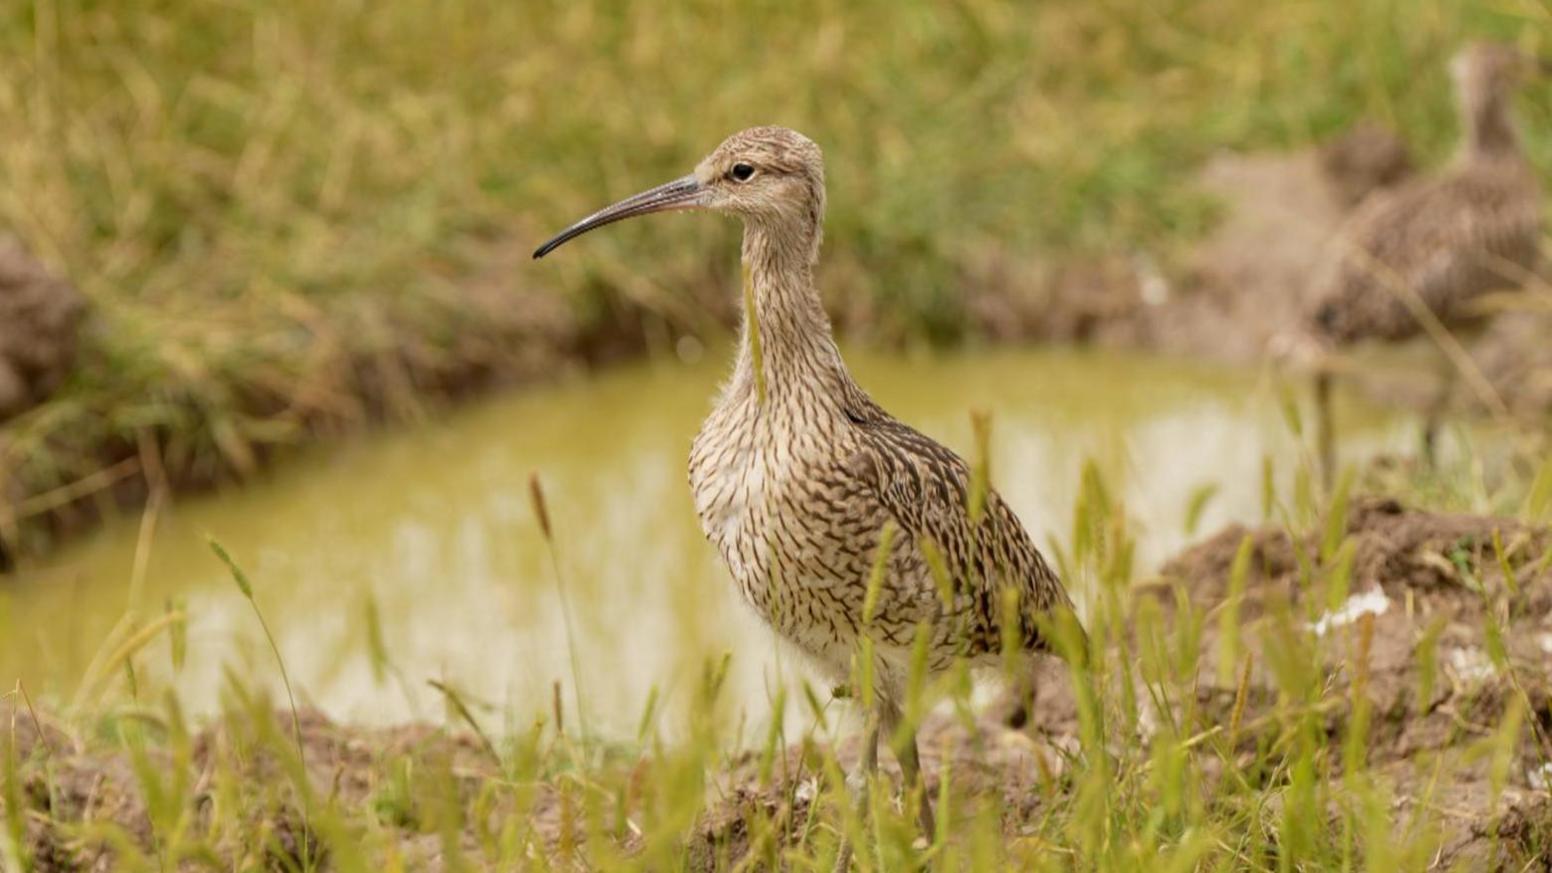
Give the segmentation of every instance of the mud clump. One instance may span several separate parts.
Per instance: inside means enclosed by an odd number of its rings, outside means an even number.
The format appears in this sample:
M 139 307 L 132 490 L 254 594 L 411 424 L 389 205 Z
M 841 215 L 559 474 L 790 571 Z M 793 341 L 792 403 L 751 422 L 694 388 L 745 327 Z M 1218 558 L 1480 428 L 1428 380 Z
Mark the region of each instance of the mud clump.
M 116 843 L 151 852 L 156 843 L 145 799 L 148 776 L 162 781 L 154 789 L 158 794 L 181 789 L 193 814 L 190 827 L 218 834 L 215 848 L 237 868 L 286 870 L 327 868 L 327 848 L 304 811 L 309 801 L 297 791 L 294 776 L 276 749 L 292 750 L 294 742 L 290 713 L 273 713 L 271 718 L 229 719 L 183 740 L 147 742 L 83 751 L 79 742 L 50 729 L 47 744 L 34 738 L 0 748 L 18 764 L 26 830 L 24 848 L 35 871 L 103 871 L 117 869 Z M 303 758 L 313 800 L 327 796 L 344 809 L 377 811 L 381 820 L 404 827 L 405 857 L 435 857 L 442 844 L 428 845 L 414 817 L 394 821 L 383 797 L 392 760 L 414 770 L 446 775 L 396 800 L 408 807 L 443 803 L 438 791 L 452 792 L 452 803 L 470 806 L 485 780 L 500 778 L 500 772 L 475 739 L 421 724 L 381 729 L 352 728 L 336 724 L 313 710 L 299 712 Z M 235 829 L 229 820 L 216 829 L 210 820 L 216 803 L 234 801 L 243 814 Z M 4 820 L 6 797 L 0 793 L 0 820 Z M 490 811 L 498 815 L 512 810 L 498 806 Z M 26 718 L 17 718 L 18 737 Z
M 46 400 L 68 375 L 75 361 L 77 332 L 86 309 L 85 300 L 72 285 L 54 276 L 13 237 L 0 232 L 0 423 Z
M 1318 152 L 1320 163 L 1329 184 L 1339 200 L 1345 207 L 1353 207 L 1377 189 L 1392 187 L 1415 175 L 1416 168 L 1407 145 L 1393 130 L 1371 119 L 1363 119 L 1343 133 L 1320 146 Z
M 1377 586 L 1390 598 L 1424 598 L 1430 606 L 1470 610 L 1489 592 L 1504 591 L 1503 567 L 1495 555 L 1495 540 L 1502 546 L 1511 567 L 1520 566 L 1525 578 L 1516 578 L 1520 608 L 1543 614 L 1552 609 L 1552 569 L 1535 565 L 1552 543 L 1549 533 L 1510 519 L 1413 511 L 1390 498 L 1360 498 L 1349 508 L 1344 530 L 1354 543 L 1353 590 L 1365 585 Z M 1297 601 L 1301 567 L 1321 564 L 1320 546 L 1311 535 L 1296 542 L 1284 531 L 1274 528 L 1250 529 L 1234 524 L 1165 564 L 1159 575 L 1185 585 L 1195 603 L 1206 606 L 1224 601 L 1231 566 L 1244 538 L 1250 537 L 1250 572 L 1242 614 L 1273 598 Z

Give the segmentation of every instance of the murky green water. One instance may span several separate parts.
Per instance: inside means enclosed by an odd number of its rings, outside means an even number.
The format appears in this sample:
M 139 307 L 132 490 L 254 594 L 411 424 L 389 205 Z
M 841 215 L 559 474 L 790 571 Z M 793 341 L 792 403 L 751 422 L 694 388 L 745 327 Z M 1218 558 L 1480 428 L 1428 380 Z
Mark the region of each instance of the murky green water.
M 252 612 L 206 545 L 206 535 L 217 537 L 248 570 L 301 696 L 339 718 L 380 722 L 439 715 L 441 703 L 426 679 L 443 679 L 523 723 L 549 707 L 552 682 L 571 676 L 555 580 L 528 502 L 527 477 L 538 470 L 547 486 L 559 541 L 560 565 L 574 602 L 582 688 L 595 723 L 616 733 L 633 731 L 652 686 L 660 686 L 668 714 L 689 695 L 706 659 L 732 652 L 731 697 L 758 719 L 775 678 L 775 640 L 743 608 L 696 526 L 684 474 L 687 449 L 727 363 L 719 352 L 698 365 L 660 364 L 490 402 L 405 430 L 320 449 L 244 490 L 176 503 L 161 516 L 145 561 L 140 614 L 158 614 L 170 597 L 182 598 L 189 615 L 187 660 L 173 672 L 167 639 L 157 639 L 135 662 L 141 691 L 169 681 L 194 712 L 217 707 L 225 671 L 278 690 L 278 675 Z M 1261 457 L 1270 453 L 1286 475 L 1298 455 L 1268 380 L 1256 373 L 1078 352 L 1005 352 L 909 359 L 850 354 L 858 378 L 891 411 L 954 447 L 967 448 L 971 408 L 995 414 L 993 479 L 1039 542 L 1067 539 L 1080 465 L 1087 456 L 1099 460 L 1136 518 L 1141 561 L 1150 565 L 1184 543 L 1182 521 L 1191 493 L 1205 483 L 1217 483 L 1200 528 L 1259 518 Z M 128 606 L 140 524 L 131 517 L 68 549 L 48 565 L 0 583 L 0 687 L 20 677 L 35 694 L 67 698 Z M 1346 457 L 1410 446 L 1415 425 L 1348 409 L 1343 422 Z M 366 614 L 374 605 L 394 672 L 377 676 L 370 658 Z

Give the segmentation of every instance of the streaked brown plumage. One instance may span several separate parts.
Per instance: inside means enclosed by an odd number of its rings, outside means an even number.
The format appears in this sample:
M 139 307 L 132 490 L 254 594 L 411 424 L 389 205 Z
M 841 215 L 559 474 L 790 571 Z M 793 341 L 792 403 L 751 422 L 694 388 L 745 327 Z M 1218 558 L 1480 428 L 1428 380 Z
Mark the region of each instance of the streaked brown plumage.
M 1474 44 L 1463 51 L 1453 63 L 1465 140 L 1456 160 L 1443 171 L 1369 196 L 1344 226 L 1334 262 L 1316 294 L 1310 318 L 1322 335 L 1339 344 L 1366 339 L 1400 340 L 1422 330 L 1398 294 L 1387 286 L 1398 282 L 1411 289 L 1447 324 L 1465 320 L 1475 297 L 1518 284 L 1536 259 L 1542 213 L 1538 178 L 1522 150 L 1510 114 L 1510 100 L 1528 62 L 1513 49 L 1495 44 Z
M 1537 265 L 1542 210 L 1539 180 L 1522 150 L 1512 117 L 1511 102 L 1517 86 L 1533 67 L 1533 61 L 1509 46 L 1478 42 L 1463 49 L 1452 62 L 1464 143 L 1452 163 L 1440 172 L 1373 193 L 1360 204 L 1339 234 L 1332 259 L 1318 276 L 1307 317 L 1311 333 L 1329 345 L 1347 345 L 1366 340 L 1402 341 L 1425 330 L 1415 313 L 1419 303 L 1448 328 L 1472 327 L 1480 318 L 1478 303 L 1482 295 L 1518 287 Z M 1329 375 L 1322 375 L 1318 388 L 1322 432 L 1329 433 Z
M 968 511 L 971 471 L 959 456 L 885 413 L 852 379 L 837 349 L 812 276 L 820 245 L 825 198 L 821 150 L 803 135 L 780 127 L 758 127 L 730 136 L 688 176 L 584 219 L 535 253 L 537 257 L 590 228 L 643 212 L 701 207 L 742 217 L 747 308 L 734 370 L 692 447 L 688 474 L 702 528 L 720 552 L 742 594 L 760 615 L 837 682 L 846 682 L 864 632 L 874 640 L 878 710 L 865 751 L 865 767 L 875 764 L 878 733 L 891 735 L 899 722 L 910 649 L 919 625 L 929 628 L 929 670 L 943 670 L 959 657 L 986 663 L 1001 652 L 1003 590 L 1016 591 L 1018 625 L 1013 636 L 1027 653 L 1047 649 L 1038 624 L 1053 610 L 1072 606 L 1059 580 L 1005 502 L 991 491 L 976 523 Z M 896 528 L 874 614 L 863 616 L 869 573 L 885 526 Z M 934 547 L 944 560 L 951 590 L 941 595 L 928 561 Z M 913 779 L 918 766 L 914 739 L 900 752 L 902 766 Z M 932 816 L 924 795 L 921 824 L 930 829 Z

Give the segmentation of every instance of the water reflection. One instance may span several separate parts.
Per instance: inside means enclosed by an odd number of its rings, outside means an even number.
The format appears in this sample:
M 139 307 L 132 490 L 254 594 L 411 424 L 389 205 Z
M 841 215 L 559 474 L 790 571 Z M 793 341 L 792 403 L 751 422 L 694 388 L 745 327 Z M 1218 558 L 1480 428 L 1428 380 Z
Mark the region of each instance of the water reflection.
M 714 353 L 697 366 L 657 365 L 478 405 L 415 428 L 319 450 L 240 492 L 177 503 L 161 518 L 149 557 L 140 613 L 159 612 L 170 597 L 182 598 L 190 616 L 187 664 L 174 676 L 166 642 L 160 640 L 136 661 L 142 684 L 169 680 L 196 713 L 216 707 L 226 669 L 270 685 L 275 670 L 253 615 L 205 544 L 206 535 L 218 538 L 249 571 L 301 696 L 340 719 L 394 721 L 439 714 L 438 696 L 424 680 L 442 678 L 522 725 L 549 707 L 552 682 L 571 676 L 554 576 L 528 504 L 526 477 L 536 469 L 545 479 L 559 541 L 561 575 L 575 603 L 582 686 L 594 723 L 615 734 L 633 732 L 652 686 L 661 686 L 669 733 L 707 658 L 734 653 L 728 692 L 753 722 L 764 716 L 778 656 L 773 637 L 743 609 L 696 527 L 684 474 L 686 450 L 726 364 Z M 1135 517 L 1141 567 L 1151 565 L 1185 543 L 1182 521 L 1191 493 L 1207 482 L 1219 487 L 1200 528 L 1260 518 L 1262 457 L 1270 454 L 1286 477 L 1298 452 L 1265 379 L 1179 363 L 1078 352 L 1001 352 L 911 359 L 852 353 L 858 379 L 896 414 L 954 447 L 969 445 L 971 408 L 995 413 L 993 479 L 1040 543 L 1067 540 L 1082 461 L 1096 458 Z M 139 522 L 127 518 L 5 586 L 0 613 L 0 682 L 19 676 L 35 691 L 66 696 L 125 609 Z M 1349 458 L 1405 445 L 1415 431 L 1405 423 L 1346 409 L 1344 450 Z M 392 669 L 380 675 L 369 655 L 367 611 L 375 607 Z M 802 670 L 790 655 L 782 660 L 786 676 Z

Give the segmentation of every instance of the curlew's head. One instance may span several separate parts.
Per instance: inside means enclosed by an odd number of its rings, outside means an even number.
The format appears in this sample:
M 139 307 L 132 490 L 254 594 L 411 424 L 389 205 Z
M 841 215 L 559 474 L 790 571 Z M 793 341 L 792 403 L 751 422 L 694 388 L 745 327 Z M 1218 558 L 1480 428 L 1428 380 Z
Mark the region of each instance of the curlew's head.
M 737 215 L 748 223 L 801 236 L 816 246 L 825 203 L 822 153 L 816 144 L 801 134 L 784 127 L 767 126 L 751 128 L 732 135 L 700 162 L 692 173 L 611 205 L 571 225 L 533 252 L 539 259 L 564 243 L 595 228 L 627 218 L 657 212 L 684 210 L 711 210 Z
M 1451 60 L 1450 69 L 1464 126 L 1468 153 L 1502 153 L 1517 151 L 1518 141 L 1510 115 L 1510 103 L 1516 90 L 1533 75 L 1552 73 L 1552 62 L 1529 55 L 1508 44 L 1484 41 L 1465 44 Z
M 1450 73 L 1459 94 L 1463 100 L 1474 103 L 1495 95 L 1503 95 L 1511 92 L 1537 70 L 1538 64 L 1536 60 L 1509 44 L 1486 41 L 1471 42 L 1461 48 L 1451 60 Z

